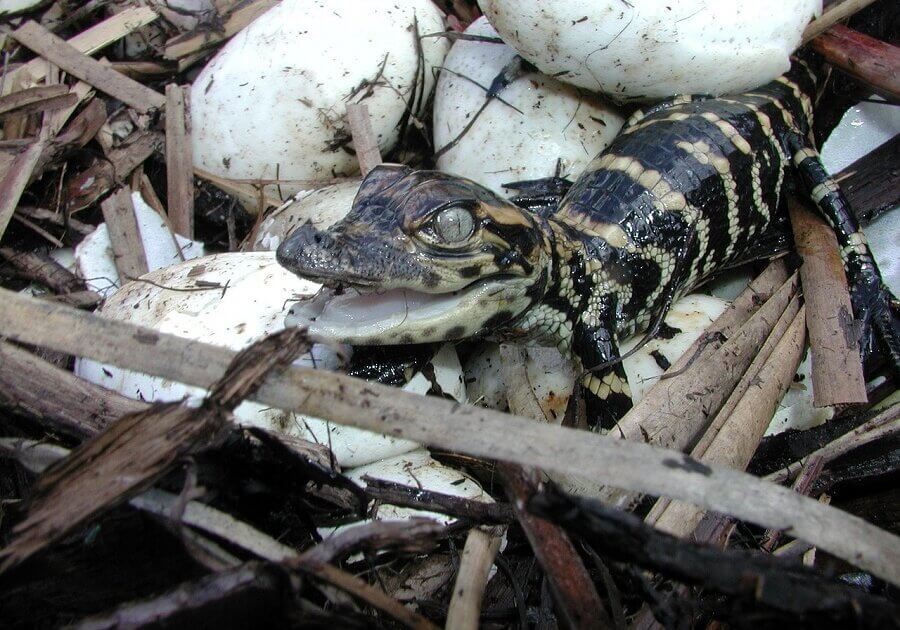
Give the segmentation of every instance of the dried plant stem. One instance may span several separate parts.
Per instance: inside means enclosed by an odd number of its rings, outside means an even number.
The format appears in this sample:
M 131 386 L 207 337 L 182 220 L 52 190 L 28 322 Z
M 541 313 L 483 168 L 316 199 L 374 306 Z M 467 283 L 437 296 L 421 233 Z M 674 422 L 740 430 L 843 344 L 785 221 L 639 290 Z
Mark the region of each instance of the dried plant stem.
M 445 628 L 449 630 L 478 630 L 480 623 L 481 605 L 490 569 L 500 546 L 502 535 L 497 529 L 472 528 L 468 533 L 461 558 L 457 576 L 448 610 Z
M 747 466 L 773 416 L 778 404 L 792 381 L 802 356 L 805 342 L 803 309 L 793 317 L 788 329 L 780 339 L 768 359 L 748 381 L 747 388 L 726 420 L 704 448 L 698 458 L 707 464 L 716 464 L 742 470 Z M 693 505 L 673 500 L 669 505 L 664 505 L 652 511 L 647 520 L 660 529 L 677 536 L 686 536 L 692 532 L 700 521 L 704 512 Z M 693 456 L 697 457 L 699 453 L 694 451 Z
M 812 21 L 803 32 L 802 41 L 806 43 L 827 30 L 839 22 L 845 20 L 874 2 L 876 0 L 843 0 L 845 1 L 835 3 L 818 18 Z
M 791 480 L 803 469 L 805 462 L 811 458 L 822 458 L 824 465 L 849 452 L 872 442 L 900 434 L 900 402 L 880 412 L 877 416 L 805 457 L 790 464 L 781 469 L 766 476 L 766 480 L 775 483 L 783 483 Z

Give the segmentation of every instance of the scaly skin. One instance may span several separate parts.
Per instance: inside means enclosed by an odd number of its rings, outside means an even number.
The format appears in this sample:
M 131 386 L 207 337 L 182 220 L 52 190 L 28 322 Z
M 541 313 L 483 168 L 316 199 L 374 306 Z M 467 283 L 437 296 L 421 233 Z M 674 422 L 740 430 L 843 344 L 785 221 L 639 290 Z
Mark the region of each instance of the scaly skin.
M 618 341 L 664 316 L 671 302 L 720 269 L 771 253 L 771 235 L 785 233 L 785 187 L 797 180 L 833 227 L 841 245 L 857 316 L 865 322 L 864 351 L 879 342 L 895 365 L 900 365 L 900 327 L 891 309 L 891 299 L 839 187 L 825 174 L 810 141 L 814 75 L 799 61 L 789 74 L 752 92 L 727 98 L 677 97 L 634 115 L 614 142 L 590 164 L 554 208 L 532 185 L 516 205 L 466 179 L 390 165 L 374 169 L 364 181 L 348 217 L 324 233 L 303 225 L 278 249 L 278 261 L 299 275 L 333 286 L 409 291 L 408 295 L 455 296 L 451 305 L 424 318 L 412 299 L 409 316 L 387 327 L 323 327 L 325 334 L 353 344 L 419 343 L 490 335 L 502 338 L 535 338 L 554 344 L 581 364 L 589 419 L 596 426 L 609 427 L 631 407 L 630 390 L 619 358 Z M 551 178 L 546 190 L 561 192 L 559 179 Z

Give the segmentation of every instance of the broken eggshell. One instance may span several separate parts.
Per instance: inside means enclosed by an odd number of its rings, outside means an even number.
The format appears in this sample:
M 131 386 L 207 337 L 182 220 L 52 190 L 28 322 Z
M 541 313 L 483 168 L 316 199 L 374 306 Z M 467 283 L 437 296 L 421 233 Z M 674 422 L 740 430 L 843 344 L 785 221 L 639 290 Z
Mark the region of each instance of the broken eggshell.
M 197 241 L 193 241 L 172 232 L 163 218 L 145 202 L 139 192 L 132 192 L 132 199 L 139 232 L 149 271 L 154 271 L 176 263 L 182 259 L 190 260 L 204 255 L 204 245 Z M 84 279 L 87 287 L 106 298 L 114 294 L 123 283 L 116 267 L 107 225 L 102 222 L 92 233 L 86 236 L 76 248 L 74 254 L 79 276 Z
M 291 304 L 301 297 L 315 295 L 320 285 L 299 278 L 278 265 L 272 252 L 214 254 L 161 269 L 126 285 L 106 301 L 102 310 L 103 316 L 127 321 L 163 332 L 238 350 L 267 335 L 282 329 Z M 358 466 L 418 448 L 416 443 L 332 423 L 321 419 L 264 406 L 254 402 L 243 402 L 234 413 L 240 423 L 323 444 L 332 449 L 337 463 L 342 466 Z M 186 398 L 195 405 L 207 393 L 201 389 L 83 359 L 76 362 L 76 374 L 90 381 L 136 399 L 148 401 L 174 401 Z M 461 368 L 453 345 L 445 344 L 430 362 L 429 378 L 419 372 L 403 388 L 422 395 L 437 388 L 464 403 L 465 397 Z M 322 369 L 337 369 L 341 363 L 335 349 L 315 344 L 311 353 L 298 358 L 297 365 Z
M 663 365 L 674 363 L 717 317 L 724 311 L 728 303 L 720 299 L 700 294 L 691 294 L 675 302 L 665 319 L 667 325 L 678 331 L 671 339 L 654 338 L 633 355 L 624 359 L 623 364 L 630 383 L 634 402 L 638 402 L 665 371 Z M 526 366 L 528 381 L 545 416 L 557 422 L 561 422 L 574 386 L 575 368 L 571 360 L 562 356 L 556 348 L 528 346 L 526 350 Z M 506 390 L 500 370 L 499 347 L 493 346 L 493 351 L 487 349 L 477 354 L 464 366 L 469 399 L 497 409 L 506 408 Z M 625 341 L 620 348 L 624 355 L 642 339 L 640 335 Z
M 554 176 L 559 159 L 562 173 L 571 178 L 577 177 L 592 159 L 610 143 L 625 122 L 619 111 L 594 95 L 536 72 L 527 73 L 507 86 L 479 113 L 487 98 L 484 89 L 517 54 L 513 49 L 501 43 L 457 40 L 448 54 L 436 88 L 434 110 L 434 144 L 438 152 L 452 142 L 457 142 L 436 160 L 440 170 L 469 178 L 503 195 L 514 192 L 502 186 L 506 183 Z M 466 34 L 497 38 L 497 33 L 483 16 L 466 30 Z M 474 124 L 463 132 L 476 116 Z
M 427 450 L 418 449 L 347 471 L 346 476 L 362 486 L 368 485 L 363 478 L 368 477 L 476 501 L 493 502 L 493 498 L 475 480 L 458 470 L 445 465 L 433 459 Z M 365 522 L 406 520 L 414 517 L 429 518 L 443 524 L 451 523 L 456 518 L 443 514 L 383 503 L 378 505 L 371 517 L 355 523 L 334 527 L 320 528 L 319 533 L 323 538 L 327 538 Z
M 449 45 L 443 37 L 417 39 L 419 34 L 444 31 L 442 14 L 430 0 L 399 0 L 388 3 L 374 3 L 361 0 L 284 0 L 232 38 L 192 83 L 191 110 L 194 165 L 222 177 L 236 179 L 300 180 L 327 179 L 359 171 L 345 114 L 348 103 L 364 103 L 368 108 L 374 135 L 383 154 L 393 147 L 399 138 L 400 125 L 409 102 L 417 114 L 433 88 L 435 68 L 441 65 Z M 293 195 L 300 187 L 284 182 L 280 189 Z M 424 60 L 419 60 L 419 40 Z
M 349 212 L 362 180 L 354 179 L 327 186 L 316 190 L 300 192 L 292 199 L 275 210 L 262 221 L 249 243 L 248 251 L 275 251 L 291 231 L 301 224 L 310 223 L 319 230 L 324 230 L 345 217 Z
M 632 0 L 483 0 L 478 4 L 504 40 L 544 73 L 592 91 L 601 92 L 621 101 L 658 99 L 677 94 L 730 94 L 744 92 L 774 79 L 789 69 L 789 56 L 801 43 L 802 32 L 811 19 L 822 14 L 822 0 L 755 0 L 751 2 L 740 0 Z

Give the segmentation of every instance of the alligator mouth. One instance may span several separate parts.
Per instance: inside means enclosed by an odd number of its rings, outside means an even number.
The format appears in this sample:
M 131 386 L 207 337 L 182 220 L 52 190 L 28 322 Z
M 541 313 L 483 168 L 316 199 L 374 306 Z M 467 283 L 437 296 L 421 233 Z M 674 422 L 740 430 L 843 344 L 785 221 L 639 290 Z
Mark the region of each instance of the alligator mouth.
M 458 291 L 446 293 L 427 293 L 405 288 L 379 290 L 363 286 L 345 287 L 340 294 L 325 287 L 313 298 L 292 308 L 289 325 L 306 325 L 313 337 L 318 339 L 360 345 L 402 343 L 423 343 L 461 338 L 477 333 L 479 325 L 494 313 L 507 309 L 509 300 L 504 278 L 487 278 L 475 282 Z

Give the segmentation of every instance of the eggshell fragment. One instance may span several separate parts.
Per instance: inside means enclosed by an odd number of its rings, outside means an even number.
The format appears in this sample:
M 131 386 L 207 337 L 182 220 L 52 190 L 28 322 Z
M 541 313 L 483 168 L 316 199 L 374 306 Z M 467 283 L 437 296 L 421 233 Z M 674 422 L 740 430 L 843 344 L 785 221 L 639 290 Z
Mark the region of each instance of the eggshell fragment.
M 436 89 L 434 111 L 434 143 L 438 150 L 458 138 L 454 146 L 438 157 L 437 165 L 440 170 L 469 178 L 503 195 L 512 192 L 502 187 L 505 183 L 554 176 L 559 159 L 564 175 L 576 178 L 592 159 L 610 143 L 623 125 L 624 120 L 618 110 L 593 95 L 536 72 L 529 73 L 504 88 L 497 99 L 490 103 L 479 113 L 487 98 L 483 87 L 490 86 L 494 78 L 517 53 L 504 44 L 457 40 L 447 56 Z M 466 30 L 466 34 L 494 37 L 498 35 L 484 17 L 480 18 Z M 477 116 L 475 124 L 462 135 L 463 129 Z
M 461 471 L 444 465 L 432 458 L 428 451 L 421 449 L 356 468 L 346 473 L 349 478 L 364 486 L 366 476 L 472 500 L 487 502 L 494 502 L 476 481 Z M 374 520 L 400 520 L 415 516 L 431 518 L 445 524 L 451 522 L 455 518 L 441 514 L 384 504 L 379 506 Z
M 218 254 L 171 266 L 146 275 L 140 280 L 129 283 L 107 300 L 102 310 L 104 316 L 127 321 L 164 332 L 237 350 L 273 332 L 283 329 L 285 318 L 293 302 L 302 297 L 314 295 L 321 286 L 299 278 L 278 265 L 272 252 Z M 339 466 L 357 466 L 419 448 L 416 443 L 250 402 L 243 402 L 234 413 L 239 422 L 329 446 Z M 185 398 L 197 404 L 205 394 L 205 390 L 87 360 L 78 360 L 75 372 L 83 378 L 133 398 L 149 401 L 173 401 Z M 461 402 L 466 402 L 460 363 L 453 346 L 445 343 L 430 362 L 429 378 L 418 372 L 403 389 L 423 395 L 436 387 Z M 298 365 L 320 369 L 337 369 L 341 363 L 333 348 L 316 344 L 310 353 L 297 360 Z
M 262 221 L 249 247 L 250 251 L 274 251 L 297 226 L 308 222 L 320 230 L 324 230 L 345 217 L 349 211 L 361 183 L 359 179 L 352 179 L 315 190 L 298 193 L 293 199 L 275 210 Z
M 345 114 L 347 103 L 366 103 L 381 153 L 387 152 L 398 140 L 400 123 L 408 104 L 420 109 L 433 87 L 434 68 L 441 65 L 449 45 L 442 37 L 420 39 L 424 63 L 418 59 L 416 24 L 419 34 L 443 31 L 442 14 L 431 0 L 398 0 L 386 3 L 357 0 L 284 0 L 231 39 L 193 82 L 191 100 L 193 151 L 196 166 L 220 176 L 235 179 L 306 180 L 350 175 L 358 171 Z M 280 188 L 291 195 L 299 188 L 284 183 Z
M 145 202 L 139 192 L 133 192 L 132 198 L 139 231 L 147 262 L 149 271 L 160 269 L 180 261 L 179 250 L 186 261 L 205 255 L 203 244 L 172 233 L 163 218 Z M 74 254 L 80 276 L 84 279 L 88 288 L 97 292 L 104 297 L 109 297 L 123 284 L 115 265 L 107 226 L 103 222 L 77 246 Z
M 675 302 L 665 320 L 668 325 L 680 331 L 670 339 L 657 338 L 650 341 L 633 355 L 624 359 L 623 365 L 628 376 L 634 402 L 638 402 L 665 371 L 660 362 L 674 363 L 687 349 L 724 310 L 728 304 L 724 300 L 699 294 L 691 294 Z M 526 370 L 535 396 L 546 417 L 561 421 L 574 386 L 575 368 L 571 359 L 562 356 L 556 348 L 529 346 L 526 350 Z M 494 351 L 486 350 L 475 356 L 475 362 L 467 362 L 466 375 L 470 399 L 480 401 L 482 405 L 502 409 L 506 407 L 505 388 L 500 371 L 499 349 L 495 347 Z M 642 339 L 640 335 L 624 341 L 621 346 L 622 354 L 626 353 Z
M 478 3 L 503 40 L 548 75 L 589 90 L 605 93 L 618 100 L 654 100 L 677 94 L 730 94 L 744 92 L 776 78 L 789 68 L 789 55 L 800 45 L 803 29 L 814 16 L 822 15 L 822 0 L 798 0 L 792 3 L 781 0 L 630 0 L 483 0 Z

